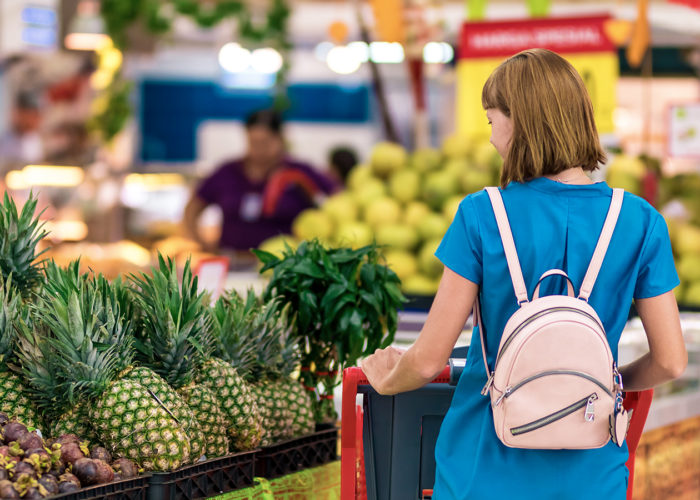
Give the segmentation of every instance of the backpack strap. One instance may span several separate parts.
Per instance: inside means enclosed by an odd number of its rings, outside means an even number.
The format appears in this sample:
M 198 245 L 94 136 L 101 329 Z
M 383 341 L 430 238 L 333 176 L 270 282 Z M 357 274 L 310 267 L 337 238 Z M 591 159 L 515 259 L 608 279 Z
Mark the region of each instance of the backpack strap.
M 499 189 L 496 187 L 486 187 L 495 215 L 511 278 L 517 300 L 519 306 L 528 301 L 528 295 L 514 241 L 507 215 Z
M 593 288 L 604 259 L 621 210 L 624 194 L 624 190 L 619 188 L 614 188 L 610 205 L 602 230 L 580 290 L 579 297 L 587 302 Z

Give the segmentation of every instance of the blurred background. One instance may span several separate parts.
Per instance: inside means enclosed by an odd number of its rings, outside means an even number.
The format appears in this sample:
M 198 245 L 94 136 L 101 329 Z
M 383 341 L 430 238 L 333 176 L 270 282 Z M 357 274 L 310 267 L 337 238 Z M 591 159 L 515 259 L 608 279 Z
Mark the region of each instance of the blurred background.
M 387 247 L 387 257 L 411 294 L 431 296 L 441 269 L 431 254 L 464 195 L 496 181 L 500 162 L 488 143 L 488 129 L 479 91 L 490 71 L 505 57 L 530 46 L 546 46 L 565 55 L 583 75 L 594 103 L 599 131 L 611 159 L 596 175 L 647 198 L 668 216 L 678 256 L 693 254 L 679 294 L 687 302 L 700 304 L 700 276 L 695 276 L 700 248 L 698 199 L 700 152 L 700 1 L 680 0 L 594 2 L 590 1 L 298 0 L 0 0 L 0 176 L 7 191 L 19 199 L 38 191 L 51 237 L 51 257 L 68 260 L 82 254 L 86 264 L 111 276 L 150 264 L 155 248 L 173 255 L 227 255 L 233 268 L 256 270 L 245 248 L 224 248 L 220 243 L 223 211 L 220 203 L 206 201 L 188 228 L 182 221 L 193 192 L 225 162 L 250 153 L 245 119 L 254 111 L 272 107 L 282 113 L 285 154 L 335 181 L 335 187 L 320 193 L 280 232 L 291 233 L 264 246 L 272 251 L 313 236 L 335 244 L 361 244 L 375 239 Z

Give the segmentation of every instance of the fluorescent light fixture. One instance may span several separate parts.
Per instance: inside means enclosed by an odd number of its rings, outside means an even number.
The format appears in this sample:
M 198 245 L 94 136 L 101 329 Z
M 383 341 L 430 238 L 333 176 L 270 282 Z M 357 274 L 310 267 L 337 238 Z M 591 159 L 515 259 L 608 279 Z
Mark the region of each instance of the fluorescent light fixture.
M 326 62 L 329 68 L 336 73 L 343 75 L 351 74 L 358 70 L 362 63 L 359 57 L 357 57 L 356 52 L 346 46 L 337 46 L 329 51 Z
M 347 47 L 352 50 L 356 57 L 363 63 L 368 62 L 369 60 L 370 51 L 368 46 L 365 42 L 361 41 L 356 41 L 348 44 Z
M 84 173 L 83 168 L 72 166 L 32 165 L 28 165 L 21 171 L 14 171 L 7 174 L 6 181 L 9 187 L 16 189 L 21 189 L 34 186 L 65 187 L 74 187 L 80 185 L 84 179 Z
M 423 53 L 423 58 L 425 63 L 434 64 L 443 64 L 448 63 L 454 58 L 454 51 L 450 44 L 442 42 L 429 42 L 424 46 Z
M 251 64 L 253 69 L 259 73 L 268 74 L 276 74 L 282 67 L 283 63 L 283 59 L 280 53 L 276 50 L 272 48 L 261 48 L 253 51 Z
M 370 58 L 376 63 L 400 63 L 404 61 L 405 56 L 403 47 L 400 43 L 394 42 L 372 42 L 370 45 Z
M 246 71 L 250 67 L 252 60 L 252 55 L 249 50 L 242 47 L 236 43 L 230 42 L 221 47 L 218 58 L 220 66 L 226 71 L 230 73 L 234 73 Z
M 80 241 L 85 239 L 88 234 L 88 227 L 83 221 L 75 220 L 59 220 L 57 221 L 46 221 L 44 227 L 50 234 L 49 237 L 57 240 L 68 241 Z

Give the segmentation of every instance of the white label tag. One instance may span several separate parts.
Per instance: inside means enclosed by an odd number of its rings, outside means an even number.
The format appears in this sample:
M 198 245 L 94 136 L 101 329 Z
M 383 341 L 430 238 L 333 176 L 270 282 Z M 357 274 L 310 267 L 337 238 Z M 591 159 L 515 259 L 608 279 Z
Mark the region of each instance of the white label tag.
M 245 193 L 242 198 L 240 212 L 241 219 L 245 221 L 254 221 L 259 219 L 262 212 L 263 202 L 261 195 L 257 193 Z

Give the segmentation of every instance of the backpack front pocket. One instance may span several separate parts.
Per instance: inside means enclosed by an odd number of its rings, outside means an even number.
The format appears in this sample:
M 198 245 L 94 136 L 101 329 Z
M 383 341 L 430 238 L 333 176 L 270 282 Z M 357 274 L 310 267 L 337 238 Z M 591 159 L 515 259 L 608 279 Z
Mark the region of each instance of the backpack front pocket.
M 514 436 L 534 431 L 564 418 L 584 408 L 586 409 L 584 413 L 584 420 L 588 422 L 593 421 L 595 413 L 594 406 L 595 402 L 599 397 L 594 393 L 568 406 L 546 416 L 521 426 L 510 428 L 510 432 Z

